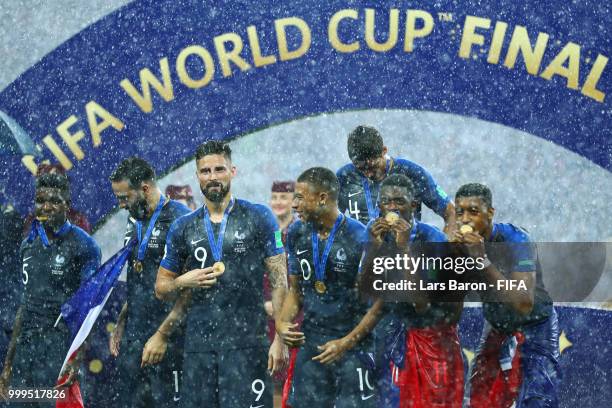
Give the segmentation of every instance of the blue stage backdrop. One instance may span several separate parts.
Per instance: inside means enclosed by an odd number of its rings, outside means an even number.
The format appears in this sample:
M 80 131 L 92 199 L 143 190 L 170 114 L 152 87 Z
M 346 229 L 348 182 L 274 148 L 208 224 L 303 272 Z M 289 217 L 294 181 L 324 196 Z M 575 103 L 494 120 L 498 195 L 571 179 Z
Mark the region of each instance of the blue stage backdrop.
M 277 124 L 327 113 L 379 109 L 433 111 L 480 119 L 527 132 L 576 153 L 608 171 L 612 170 L 612 104 L 612 65 L 607 61 L 612 49 L 612 10 L 607 2 L 590 0 L 571 2 L 556 0 L 494 1 L 330 1 L 312 2 L 260 1 L 220 2 L 209 0 L 156 1 L 138 0 L 98 21 L 53 51 L 0 93 L 0 108 L 17 121 L 40 147 L 41 157 L 1 157 L 0 181 L 5 194 L 22 214 L 32 210 L 33 178 L 37 164 L 46 159 L 64 165 L 72 181 L 74 207 L 86 211 L 92 222 L 100 225 L 116 206 L 107 178 L 122 158 L 137 154 L 153 163 L 163 175 L 192 157 L 195 147 L 207 138 L 231 140 Z M 612 398 L 610 346 L 611 311 L 565 307 L 560 309 L 563 380 L 562 406 L 608 407 Z M 107 349 L 108 316 L 100 325 L 90 357 L 87 391 L 91 406 L 104 406 L 113 372 Z M 478 309 L 466 309 L 461 331 L 467 360 L 472 358 L 481 321 Z M 116 298 L 115 310 L 123 299 Z M 263 161 L 274 158 L 254 157 Z

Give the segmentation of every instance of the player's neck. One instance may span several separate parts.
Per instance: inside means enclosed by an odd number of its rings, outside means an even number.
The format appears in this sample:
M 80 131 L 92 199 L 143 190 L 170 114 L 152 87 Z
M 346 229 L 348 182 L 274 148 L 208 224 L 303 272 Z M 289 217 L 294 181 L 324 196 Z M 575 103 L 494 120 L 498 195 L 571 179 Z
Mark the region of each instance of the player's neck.
M 56 235 L 64 224 L 66 223 L 67 219 L 65 216 L 63 219 L 56 224 L 54 224 L 44 223 L 44 228 L 47 235 L 48 239 L 52 240 L 55 239 Z
M 214 202 L 205 197 L 204 200 L 204 205 L 206 205 L 211 217 L 211 221 L 215 222 L 219 222 L 224 214 L 225 210 L 229 204 L 231 199 L 231 193 L 227 192 L 229 193 L 224 197 L 222 201 L 218 202 Z
M 318 233 L 325 236 L 330 232 L 334 225 L 339 214 L 337 207 L 329 209 L 321 214 L 319 218 L 315 224 L 315 227 Z
M 155 211 L 158 205 L 161 198 L 161 193 L 159 189 L 157 189 L 148 197 L 147 198 L 147 217 L 151 217 Z

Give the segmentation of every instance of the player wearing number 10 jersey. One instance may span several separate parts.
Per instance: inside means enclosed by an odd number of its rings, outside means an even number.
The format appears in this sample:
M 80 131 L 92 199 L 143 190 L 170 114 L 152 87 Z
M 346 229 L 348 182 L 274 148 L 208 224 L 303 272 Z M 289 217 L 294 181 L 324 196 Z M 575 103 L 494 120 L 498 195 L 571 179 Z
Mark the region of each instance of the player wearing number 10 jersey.
M 287 349 L 277 338 L 266 354 L 266 319 L 263 310 L 263 275 L 267 270 L 272 288 L 272 299 L 275 309 L 279 310 L 286 291 L 286 262 L 279 228 L 271 211 L 266 207 L 233 197 L 230 191 L 232 178 L 236 175 L 229 146 L 220 142 L 211 141 L 203 144 L 196 151 L 197 173 L 205 200 L 201 208 L 176 220 L 172 225 L 167 237 L 166 253 L 159 268 L 156 286 L 157 295 L 168 300 L 181 293 L 171 315 L 160 329 L 167 333 L 174 326 L 174 320 L 186 315 L 185 354 L 183 370 L 184 391 L 181 397 L 181 407 L 272 407 L 272 383 L 266 369 L 275 371 L 285 366 L 288 355 Z M 187 299 L 190 293 L 191 299 L 189 310 Z

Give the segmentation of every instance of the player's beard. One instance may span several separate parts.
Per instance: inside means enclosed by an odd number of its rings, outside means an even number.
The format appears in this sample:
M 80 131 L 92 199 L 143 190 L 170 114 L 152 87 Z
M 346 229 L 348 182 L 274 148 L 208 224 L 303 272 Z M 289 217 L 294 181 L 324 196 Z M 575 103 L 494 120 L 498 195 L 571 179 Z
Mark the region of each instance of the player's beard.
M 139 193 L 137 200 L 128 209 L 129 213 L 131 217 L 137 220 L 144 220 L 148 212 L 148 204 L 145 197 L 143 193 Z
M 204 196 L 209 200 L 214 203 L 218 203 L 222 202 L 229 192 L 231 187 L 231 183 L 232 182 L 228 181 L 227 185 L 223 187 L 223 183 L 219 182 L 211 182 L 207 184 L 203 189 L 201 186 L 201 191 Z M 219 191 L 211 191 L 210 188 L 213 187 L 220 187 Z

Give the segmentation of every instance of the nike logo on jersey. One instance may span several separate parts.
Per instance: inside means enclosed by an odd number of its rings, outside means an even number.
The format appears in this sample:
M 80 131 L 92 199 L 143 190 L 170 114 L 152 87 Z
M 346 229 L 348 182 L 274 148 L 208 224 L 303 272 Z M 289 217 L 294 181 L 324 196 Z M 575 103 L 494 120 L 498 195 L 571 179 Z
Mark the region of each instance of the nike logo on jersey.
M 264 407 L 264 405 L 260 405 L 256 406 L 251 405 L 250 408 L 259 408 Z
M 300 255 L 306 252 L 308 252 L 307 248 L 306 250 L 297 250 L 296 253 L 298 255 Z
M 193 240 L 191 241 L 191 245 L 194 245 L 204 240 L 206 238 L 204 238 L 197 240 Z
M 349 198 L 362 193 L 361 191 L 357 191 L 359 192 L 349 193 L 348 192 L 348 196 Z
M 22 260 L 22 262 L 26 262 L 34 256 L 30 256 L 25 258 Z
M 176 397 L 178 396 L 174 396 L 173 399 L 176 403 L 178 401 L 182 398 L 180 396 Z
M 368 396 L 361 395 L 362 402 L 363 401 L 367 400 L 374 396 L 374 394 L 373 394 L 372 394 Z

